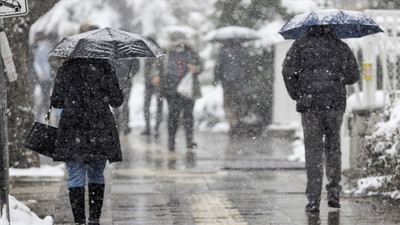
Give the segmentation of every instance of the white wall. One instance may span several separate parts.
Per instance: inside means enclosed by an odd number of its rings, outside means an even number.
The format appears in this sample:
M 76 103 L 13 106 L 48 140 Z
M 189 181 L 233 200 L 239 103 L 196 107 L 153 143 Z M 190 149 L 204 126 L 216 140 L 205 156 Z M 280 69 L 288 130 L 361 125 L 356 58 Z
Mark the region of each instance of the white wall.
M 275 59 L 274 64 L 275 68 L 274 75 L 274 83 L 273 88 L 274 86 L 273 101 L 273 109 L 272 122 L 275 124 L 281 124 L 290 123 L 295 121 L 300 123 L 301 119 L 300 120 L 300 115 L 296 110 L 296 101 L 292 100 L 287 92 L 283 79 L 282 72 L 282 64 L 286 56 L 286 54 L 294 41 L 286 41 L 275 45 Z

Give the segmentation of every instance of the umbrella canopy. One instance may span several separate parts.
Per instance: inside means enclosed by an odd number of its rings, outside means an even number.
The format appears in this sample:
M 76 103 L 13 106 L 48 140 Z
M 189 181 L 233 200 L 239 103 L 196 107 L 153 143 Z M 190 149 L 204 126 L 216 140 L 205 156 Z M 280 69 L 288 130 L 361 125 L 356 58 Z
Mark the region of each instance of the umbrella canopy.
M 75 35 L 65 38 L 60 42 L 50 51 L 49 56 L 53 56 L 67 58 L 87 58 L 110 59 L 116 60 L 121 59 L 129 59 L 139 57 L 158 57 L 165 54 L 161 47 L 150 38 L 148 37 L 110 28 L 104 28 L 102 29 L 98 29 Z
M 310 26 L 326 25 L 332 28 L 336 36 L 341 39 L 346 38 L 354 38 L 361 37 L 383 31 L 375 22 L 364 13 L 359 11 L 355 11 L 332 9 L 328 9 L 326 10 L 321 10 L 295 16 L 288 21 L 281 29 L 279 32 L 285 39 L 299 39 L 305 36 Z
M 244 42 L 258 39 L 259 37 L 258 33 L 254 30 L 250 28 L 237 26 L 227 26 L 229 27 L 225 27 L 214 30 L 210 32 L 206 35 L 205 40 L 212 42 L 224 42 L 233 41 Z

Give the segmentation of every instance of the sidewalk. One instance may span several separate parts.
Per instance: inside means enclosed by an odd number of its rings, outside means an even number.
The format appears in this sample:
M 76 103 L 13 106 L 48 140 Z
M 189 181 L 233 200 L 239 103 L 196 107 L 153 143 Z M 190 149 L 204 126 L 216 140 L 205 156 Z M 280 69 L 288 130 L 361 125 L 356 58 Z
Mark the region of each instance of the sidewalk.
M 287 161 L 287 156 L 292 153 L 289 144 L 277 139 L 259 138 L 230 141 L 225 134 L 205 133 L 195 133 L 199 148 L 193 151 L 188 151 L 182 147 L 184 143 L 178 142 L 176 153 L 167 152 L 165 136 L 161 138 L 160 144 L 148 142 L 136 132 L 121 139 L 123 148 L 124 162 L 108 165 L 106 172 L 107 186 L 101 221 L 103 225 L 166 224 L 261 224 L 375 224 L 400 224 L 399 209 L 389 205 L 385 205 L 374 198 L 350 198 L 342 197 L 342 207 L 339 211 L 327 208 L 326 191 L 322 195 L 320 215 L 307 215 L 304 211 L 304 207 L 307 202 L 304 191 L 306 179 L 304 165 Z M 56 197 L 52 191 L 46 187 L 49 201 L 45 201 L 46 194 L 37 193 L 38 205 L 48 204 L 55 207 L 49 210 L 47 215 L 53 215 L 57 225 L 65 225 L 72 221 L 65 180 L 54 185 L 54 189 L 58 189 L 61 194 Z M 183 134 L 179 133 L 180 139 L 184 140 Z

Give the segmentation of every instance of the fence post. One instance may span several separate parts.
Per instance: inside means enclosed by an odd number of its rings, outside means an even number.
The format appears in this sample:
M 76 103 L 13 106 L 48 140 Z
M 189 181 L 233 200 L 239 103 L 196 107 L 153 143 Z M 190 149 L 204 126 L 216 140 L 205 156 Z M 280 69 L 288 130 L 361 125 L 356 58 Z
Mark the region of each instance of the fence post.
M 6 83 L 3 70 L 3 62 L 0 58 L 0 118 L 0 149 L 1 153 L 0 160 L 0 199 L 1 209 L 0 214 L 3 213 L 4 206 L 6 209 L 6 218 L 11 224 L 10 220 L 9 201 L 8 197 L 9 193 L 9 159 L 7 133 L 8 121 L 6 116 L 7 106 L 7 100 Z M 0 32 L 4 31 L 4 25 L 3 18 L 0 18 Z M 0 47 L 0 54 L 1 52 L 1 45 Z

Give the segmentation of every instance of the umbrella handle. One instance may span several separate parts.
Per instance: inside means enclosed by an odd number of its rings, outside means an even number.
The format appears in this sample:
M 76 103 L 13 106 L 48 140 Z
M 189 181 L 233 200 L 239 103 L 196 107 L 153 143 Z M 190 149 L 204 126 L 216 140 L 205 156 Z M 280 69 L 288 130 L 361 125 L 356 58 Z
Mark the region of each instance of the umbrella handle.
M 50 105 L 50 106 L 47 113 L 46 114 L 45 119 L 47 127 L 48 125 L 49 127 L 49 122 L 52 109 L 52 105 Z
M 134 59 L 132 59 L 130 64 L 130 68 L 128 74 L 128 78 L 127 76 L 128 80 L 131 76 L 131 73 Z

